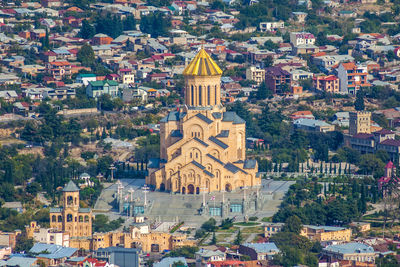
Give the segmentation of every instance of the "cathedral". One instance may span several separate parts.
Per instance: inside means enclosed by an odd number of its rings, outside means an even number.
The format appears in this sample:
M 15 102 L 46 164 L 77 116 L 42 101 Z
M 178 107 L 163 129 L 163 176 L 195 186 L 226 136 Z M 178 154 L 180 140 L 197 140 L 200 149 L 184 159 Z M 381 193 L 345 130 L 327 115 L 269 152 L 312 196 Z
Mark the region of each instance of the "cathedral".
M 245 121 L 234 112 L 227 112 L 221 103 L 221 87 L 220 87 L 222 71 L 205 50 L 201 49 L 195 57 L 185 69 L 183 73 L 185 80 L 185 105 L 170 113 L 160 121 L 160 159 L 151 159 L 148 165 L 149 174 L 146 178 L 146 183 L 157 190 L 185 194 L 198 194 L 202 192 L 208 192 L 223 191 L 228 192 L 243 187 L 253 187 L 261 185 L 261 178 L 257 175 L 258 167 L 256 160 L 245 158 Z

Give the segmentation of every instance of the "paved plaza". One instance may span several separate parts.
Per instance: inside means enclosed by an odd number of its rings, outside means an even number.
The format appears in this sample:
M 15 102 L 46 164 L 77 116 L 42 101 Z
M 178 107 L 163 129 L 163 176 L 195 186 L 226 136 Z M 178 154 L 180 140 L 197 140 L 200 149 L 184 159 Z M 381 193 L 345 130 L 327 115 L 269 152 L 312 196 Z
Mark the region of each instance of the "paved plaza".
M 234 192 L 226 193 L 215 192 L 196 195 L 185 195 L 154 191 L 147 191 L 146 197 L 150 207 L 149 211 L 144 216 L 154 221 L 185 221 L 185 223 L 199 224 L 209 217 L 199 215 L 198 211 L 201 207 L 204 199 L 210 207 L 217 205 L 223 201 L 239 201 L 244 198 L 250 198 L 257 194 L 257 189 L 241 189 Z M 249 216 L 256 216 L 260 218 L 272 216 L 278 209 L 284 195 L 294 181 L 284 181 L 262 180 L 262 185 L 258 193 L 263 196 L 264 202 L 261 210 L 253 211 L 247 214 Z M 113 219 L 122 216 L 129 220 L 126 222 L 132 221 L 124 214 L 119 214 L 115 206 L 118 187 L 116 183 L 110 183 L 106 185 L 95 205 L 94 212 L 99 213 L 107 214 Z M 134 200 L 144 201 L 145 195 L 142 189 L 145 183 L 145 179 L 120 179 L 122 190 L 122 197 L 127 199 L 132 196 Z M 238 220 L 242 220 L 244 215 L 238 215 Z

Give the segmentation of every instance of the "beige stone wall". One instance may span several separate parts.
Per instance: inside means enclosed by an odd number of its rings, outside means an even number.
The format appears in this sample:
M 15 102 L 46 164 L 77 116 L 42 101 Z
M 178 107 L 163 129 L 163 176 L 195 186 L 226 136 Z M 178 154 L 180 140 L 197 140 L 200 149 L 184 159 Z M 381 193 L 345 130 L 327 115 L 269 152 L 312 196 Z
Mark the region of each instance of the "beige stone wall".
M 152 172 L 147 181 L 158 189 L 171 190 L 175 192 L 195 193 L 199 193 L 202 187 L 206 187 L 208 192 L 226 190 L 230 191 L 243 186 L 255 186 L 260 184 L 260 179 L 255 177 L 257 169 L 241 171 L 236 173 L 230 173 L 223 165 L 229 162 L 245 161 L 245 124 L 234 124 L 231 122 L 223 122 L 222 118 L 216 119 L 211 114 L 215 112 L 225 112 L 224 108 L 216 107 L 207 111 L 186 109 L 187 115 L 180 121 L 170 121 L 165 123 L 161 123 L 161 156 L 167 160 L 167 163 L 159 170 Z M 210 137 L 215 137 L 224 130 L 229 130 L 229 136 L 217 138 L 229 147 L 224 148 L 209 140 Z M 177 129 L 182 132 L 183 138 L 179 139 L 170 137 L 170 133 Z M 191 164 L 192 160 L 200 163 L 211 175 L 207 175 L 202 168 Z M 196 116 L 199 112 L 213 122 L 209 123 Z M 243 163 L 236 163 L 235 166 L 243 169 Z M 214 156 L 218 161 L 212 160 L 207 154 Z M 200 142 L 194 139 L 200 139 Z M 203 142 L 208 143 L 205 146 Z M 224 164 L 219 163 L 221 160 Z
M 354 135 L 360 133 L 371 133 L 371 113 L 366 111 L 358 111 L 354 112 L 350 112 L 349 115 L 349 131 L 350 135 Z

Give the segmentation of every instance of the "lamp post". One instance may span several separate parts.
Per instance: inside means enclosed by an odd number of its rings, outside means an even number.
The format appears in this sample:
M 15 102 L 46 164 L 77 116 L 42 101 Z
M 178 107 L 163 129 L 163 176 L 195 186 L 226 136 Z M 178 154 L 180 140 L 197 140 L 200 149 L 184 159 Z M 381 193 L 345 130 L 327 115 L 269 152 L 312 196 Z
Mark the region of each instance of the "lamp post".
M 133 196 L 134 190 L 131 186 L 130 189 L 128 191 L 130 194 L 130 202 L 133 202 Z
M 117 180 L 116 184 L 117 186 L 117 194 L 120 199 L 122 198 L 122 192 L 123 186 L 120 180 Z
M 150 188 L 145 184 L 142 188 L 142 190 L 144 194 L 144 206 L 147 206 L 147 192 L 148 192 Z
M 109 168 L 111 172 L 111 181 L 113 181 L 114 177 L 114 173 L 113 173 L 116 168 L 112 163 Z
M 247 187 L 243 187 L 243 199 L 246 200 L 246 191 Z
M 205 195 L 206 191 L 208 188 L 204 186 L 202 187 L 201 188 L 202 192 L 203 190 L 203 207 L 207 206 L 206 205 Z

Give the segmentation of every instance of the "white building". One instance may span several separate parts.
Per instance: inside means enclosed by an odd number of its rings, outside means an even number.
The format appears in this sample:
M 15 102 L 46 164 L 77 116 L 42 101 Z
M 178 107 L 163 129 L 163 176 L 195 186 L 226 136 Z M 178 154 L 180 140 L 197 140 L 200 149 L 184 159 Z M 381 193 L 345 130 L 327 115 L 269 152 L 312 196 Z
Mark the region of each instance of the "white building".
M 259 25 L 260 31 L 263 32 L 274 31 L 282 29 L 284 29 L 284 23 L 283 21 L 280 21 L 276 22 L 261 22 Z
M 293 46 L 306 45 L 314 45 L 316 40 L 315 36 L 311 33 L 305 32 L 291 32 L 290 35 L 290 42 Z
M 265 79 L 265 69 L 258 68 L 253 66 L 252 66 L 247 69 L 246 70 L 246 79 L 249 80 L 255 81 L 257 84 L 258 85 L 262 83 Z
M 79 74 L 76 78 L 76 83 L 78 83 L 82 84 L 86 86 L 92 81 L 96 81 L 96 75 L 94 74 Z
M 60 246 L 69 247 L 69 234 L 62 231 L 56 230 L 58 229 L 44 228 L 37 228 L 33 233 L 33 239 L 38 242 L 42 243 L 59 245 Z

